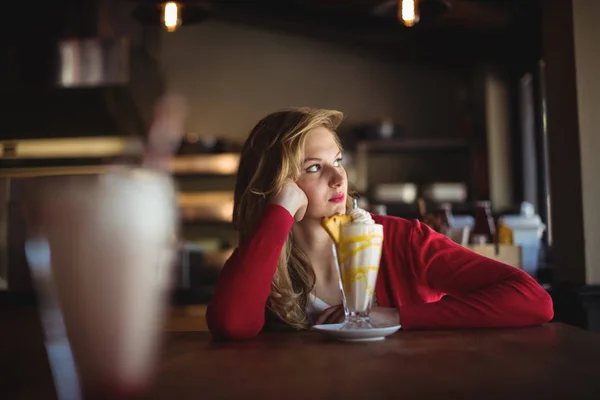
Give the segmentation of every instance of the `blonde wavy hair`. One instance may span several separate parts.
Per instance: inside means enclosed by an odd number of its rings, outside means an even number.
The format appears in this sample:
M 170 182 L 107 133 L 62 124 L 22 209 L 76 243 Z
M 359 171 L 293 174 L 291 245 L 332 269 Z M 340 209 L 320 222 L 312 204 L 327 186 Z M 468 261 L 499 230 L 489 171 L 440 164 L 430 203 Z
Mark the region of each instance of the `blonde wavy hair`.
M 308 133 L 315 128 L 324 127 L 331 131 L 338 146 L 342 149 L 336 130 L 343 119 L 343 112 L 334 110 L 307 108 L 291 108 L 272 113 L 258 122 L 251 132 L 243 145 L 235 187 L 233 220 L 234 226 L 239 233 L 240 242 L 247 240 L 260 218 L 268 202 L 269 197 L 278 193 L 287 182 L 297 180 L 301 174 L 301 168 L 304 158 L 304 145 Z M 314 272 L 305 253 L 295 243 L 290 231 L 279 257 L 276 271 L 273 279 L 267 307 L 277 318 L 296 329 L 303 329 L 309 326 L 305 310 L 315 279 Z

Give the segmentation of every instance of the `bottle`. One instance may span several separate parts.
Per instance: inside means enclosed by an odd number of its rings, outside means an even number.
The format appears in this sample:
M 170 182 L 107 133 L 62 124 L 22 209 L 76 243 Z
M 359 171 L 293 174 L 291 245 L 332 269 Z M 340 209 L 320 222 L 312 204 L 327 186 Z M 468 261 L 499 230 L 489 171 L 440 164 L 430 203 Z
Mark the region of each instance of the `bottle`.
M 452 211 L 452 205 L 449 203 L 442 203 L 436 212 L 436 216 L 439 222 L 439 232 L 449 237 L 451 231 Z
M 501 244 L 512 245 L 514 240 L 513 237 L 513 232 L 511 228 L 505 223 L 505 219 L 503 217 L 499 219 L 498 228 L 498 244 Z
M 479 201 L 475 203 L 475 221 L 473 229 L 471 233 L 471 244 L 485 244 L 494 243 L 496 234 L 496 231 L 489 201 Z

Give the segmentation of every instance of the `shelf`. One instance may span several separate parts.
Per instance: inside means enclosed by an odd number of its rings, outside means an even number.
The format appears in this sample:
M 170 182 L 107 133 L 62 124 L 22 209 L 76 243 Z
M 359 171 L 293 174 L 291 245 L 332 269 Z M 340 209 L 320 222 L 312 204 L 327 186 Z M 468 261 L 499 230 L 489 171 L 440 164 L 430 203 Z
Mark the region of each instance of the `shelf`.
M 237 173 L 239 163 L 240 155 L 236 153 L 223 153 L 221 154 L 210 154 L 178 156 L 173 158 L 169 161 L 168 169 L 175 175 L 191 175 L 195 174 L 214 175 L 233 175 Z
M 84 165 L 80 166 L 43 167 L 0 168 L 0 178 L 19 178 L 42 177 L 68 175 L 78 175 L 99 174 L 108 172 L 114 166 L 108 165 Z
M 239 163 L 239 154 L 233 153 L 225 153 L 221 154 L 209 154 L 174 157 L 167 161 L 166 168 L 174 175 L 180 176 L 191 175 L 205 175 L 232 176 L 236 174 Z M 54 166 L 34 166 L 7 168 L 0 168 L 0 177 L 6 178 L 35 177 L 67 175 L 85 175 L 106 173 L 119 164 L 94 164 L 90 165 Z M 16 157 L 7 157 L 1 159 L 12 160 Z
M 233 191 L 206 191 L 204 192 L 180 192 L 178 195 L 178 203 L 180 207 L 202 207 L 216 204 L 214 203 L 227 204 L 233 204 L 233 198 L 234 196 Z
M 204 220 L 230 222 L 232 221 L 233 203 L 233 192 L 229 191 L 217 191 L 213 192 L 195 192 L 179 193 L 178 198 L 178 204 L 182 216 L 182 220 L 188 222 L 195 220 L 199 221 Z
M 462 139 L 447 139 L 441 138 L 429 139 L 425 139 L 403 138 L 405 139 L 390 139 L 361 141 L 357 143 L 356 152 L 356 179 L 355 183 L 356 187 L 359 192 L 365 192 L 369 186 L 367 180 L 369 164 L 368 159 L 370 154 L 420 152 L 429 152 L 433 151 L 440 152 L 460 152 L 470 157 L 470 143 Z
M 141 154 L 143 150 L 143 144 L 141 138 L 104 136 L 102 137 L 87 137 L 65 138 L 37 139 L 8 140 L 0 141 L 0 159 L 41 159 L 64 158 L 109 157 Z

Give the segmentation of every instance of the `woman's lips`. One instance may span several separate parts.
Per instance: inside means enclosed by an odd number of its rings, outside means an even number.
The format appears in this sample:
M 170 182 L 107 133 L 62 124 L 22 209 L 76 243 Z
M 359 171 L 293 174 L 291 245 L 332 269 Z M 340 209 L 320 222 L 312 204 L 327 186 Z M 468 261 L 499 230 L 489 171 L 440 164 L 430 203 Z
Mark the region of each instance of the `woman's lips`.
M 343 194 L 339 194 L 329 199 L 330 202 L 339 203 L 343 202 L 345 199 L 345 195 Z

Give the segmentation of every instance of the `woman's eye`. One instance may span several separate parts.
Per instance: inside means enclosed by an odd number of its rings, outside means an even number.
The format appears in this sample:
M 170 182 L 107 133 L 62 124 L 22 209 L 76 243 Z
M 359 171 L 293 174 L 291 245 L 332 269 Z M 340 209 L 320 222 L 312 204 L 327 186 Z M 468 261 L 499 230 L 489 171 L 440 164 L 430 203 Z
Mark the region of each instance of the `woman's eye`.
M 339 157 L 341 158 L 336 159 L 333 164 L 333 165 L 337 167 L 341 165 L 343 158 Z
M 317 172 L 321 169 L 320 165 L 316 164 L 311 166 L 306 169 L 306 172 L 312 173 Z

